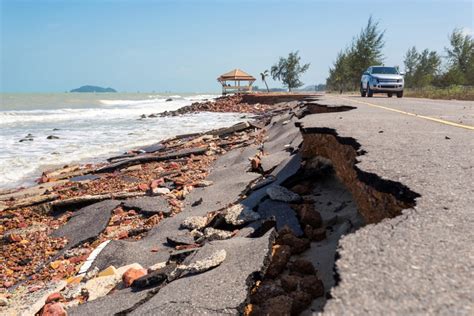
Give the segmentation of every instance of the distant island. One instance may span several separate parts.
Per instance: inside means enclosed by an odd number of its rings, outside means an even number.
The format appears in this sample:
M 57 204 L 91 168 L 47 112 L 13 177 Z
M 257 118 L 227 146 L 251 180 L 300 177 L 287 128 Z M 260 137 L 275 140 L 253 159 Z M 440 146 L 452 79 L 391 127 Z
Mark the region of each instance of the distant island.
M 118 92 L 114 89 L 109 87 L 107 88 L 89 85 L 84 85 L 86 86 L 81 86 L 81 87 L 76 89 L 70 90 L 70 92 L 74 92 L 99 93 L 107 93 L 111 92 L 113 93 Z

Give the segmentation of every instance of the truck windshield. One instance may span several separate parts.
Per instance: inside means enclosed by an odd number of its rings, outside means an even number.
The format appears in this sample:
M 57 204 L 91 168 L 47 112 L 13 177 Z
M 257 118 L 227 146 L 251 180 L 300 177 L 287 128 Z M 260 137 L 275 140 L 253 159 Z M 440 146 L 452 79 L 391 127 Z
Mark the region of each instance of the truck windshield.
M 398 74 L 398 72 L 396 68 L 392 67 L 373 67 L 372 70 L 372 74 Z

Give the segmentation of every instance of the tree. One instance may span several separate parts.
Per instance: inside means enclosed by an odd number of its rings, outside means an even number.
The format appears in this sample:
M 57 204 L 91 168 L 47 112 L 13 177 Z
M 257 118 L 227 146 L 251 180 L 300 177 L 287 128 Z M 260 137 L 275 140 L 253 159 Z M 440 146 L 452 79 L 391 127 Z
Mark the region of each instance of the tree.
M 350 90 L 358 90 L 360 83 L 360 76 L 369 66 L 382 64 L 383 60 L 383 55 L 382 50 L 384 46 L 384 32 L 379 29 L 378 22 L 374 22 L 373 18 L 370 17 L 365 28 L 363 28 L 358 36 L 353 39 L 349 48 L 344 51 L 339 53 L 333 66 L 330 70 L 330 75 L 326 81 L 330 89 L 336 89 L 341 91 Z
M 431 51 L 427 49 L 424 50 L 420 53 L 418 53 L 415 47 L 413 47 L 407 51 L 404 62 L 406 71 L 405 82 L 407 88 L 420 88 L 428 86 L 432 84 L 438 76 L 440 72 L 441 59 L 435 51 Z
M 447 75 L 455 80 L 454 84 L 474 84 L 473 79 L 472 71 L 474 68 L 473 61 L 474 63 L 474 39 L 469 35 L 464 35 L 460 29 L 455 29 L 450 36 L 449 39 L 451 47 L 445 48 L 449 65 Z
M 267 91 L 268 93 L 269 91 L 268 85 L 266 81 L 266 77 L 267 77 L 269 73 L 268 70 L 264 70 L 266 71 L 260 73 L 261 77 L 261 79 L 265 84 Z
M 346 49 L 346 51 L 340 51 L 333 65 L 333 68 L 330 68 L 329 72 L 330 74 L 328 78 L 326 83 L 329 90 L 336 90 L 341 92 L 347 90 L 349 85 L 351 84 L 347 77 L 349 72 L 350 62 L 350 58 L 349 53 Z
M 301 58 L 298 51 L 290 52 L 287 58 L 280 57 L 279 62 L 271 67 L 271 74 L 274 80 L 278 80 L 282 82 L 288 89 L 291 92 L 293 88 L 297 88 L 303 86 L 304 83 L 300 81 L 300 75 L 307 71 L 310 65 L 308 62 L 308 64 L 300 65 Z
M 405 67 L 405 85 L 406 87 L 410 87 L 414 86 L 414 75 L 419 62 L 419 54 L 417 51 L 415 46 L 414 46 L 410 49 L 409 49 L 405 55 L 404 63 Z

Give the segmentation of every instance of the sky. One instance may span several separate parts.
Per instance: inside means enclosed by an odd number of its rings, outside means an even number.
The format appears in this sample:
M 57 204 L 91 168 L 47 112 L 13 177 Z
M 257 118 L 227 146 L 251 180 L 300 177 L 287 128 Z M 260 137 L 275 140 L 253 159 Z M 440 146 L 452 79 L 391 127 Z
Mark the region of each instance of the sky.
M 347 1 L 329 0 L 325 1 L 229 0 L 176 1 L 124 0 L 119 1 L 91 0 L 65 0 L 61 1 L 29 0 L 0 0 L 1 22 L 1 69 L 0 92 L 62 92 L 88 84 L 114 88 L 122 92 L 219 92 L 220 87 L 216 79 L 219 75 L 235 68 L 239 68 L 257 77 L 256 85 L 264 87 L 258 75 L 290 52 L 298 49 L 303 62 L 311 63 L 309 70 L 301 77 L 305 85 L 324 83 L 338 52 L 349 44 L 365 25 L 371 14 L 385 33 L 384 64 L 403 66 L 403 57 L 409 47 L 416 46 L 419 50 L 428 48 L 444 55 L 444 47 L 448 46 L 448 36 L 456 27 L 472 35 L 474 15 L 473 1 L 447 0 Z M 281 83 L 269 80 L 270 87 L 280 87 Z

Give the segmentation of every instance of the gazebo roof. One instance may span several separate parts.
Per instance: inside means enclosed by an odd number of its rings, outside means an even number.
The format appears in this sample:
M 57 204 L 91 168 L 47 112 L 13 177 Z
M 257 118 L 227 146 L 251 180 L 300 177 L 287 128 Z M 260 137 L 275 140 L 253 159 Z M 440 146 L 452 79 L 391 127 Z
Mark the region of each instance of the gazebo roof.
M 232 80 L 235 81 L 255 81 L 256 79 L 252 76 L 245 72 L 239 69 L 235 69 L 233 70 L 228 72 L 220 76 L 217 80 L 220 81 Z

